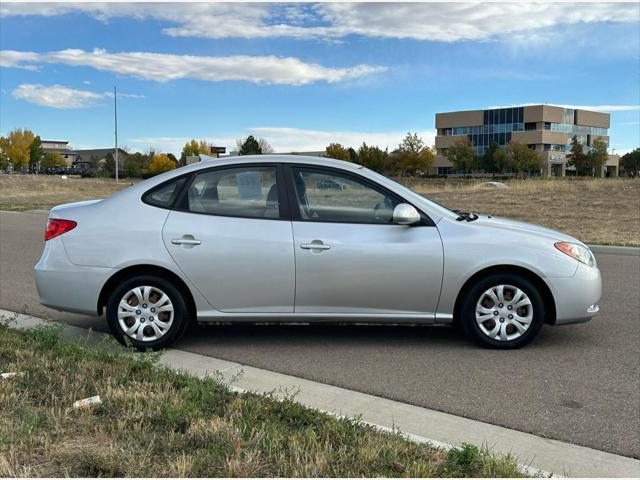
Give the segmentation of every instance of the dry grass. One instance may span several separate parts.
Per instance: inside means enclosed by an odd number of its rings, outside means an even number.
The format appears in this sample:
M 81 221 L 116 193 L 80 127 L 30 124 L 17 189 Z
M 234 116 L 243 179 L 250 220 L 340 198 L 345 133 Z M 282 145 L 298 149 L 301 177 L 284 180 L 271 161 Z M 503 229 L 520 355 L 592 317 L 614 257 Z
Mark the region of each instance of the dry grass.
M 156 354 L 135 354 L 111 345 L 90 347 L 62 340 L 59 329 L 50 327 L 20 333 L 0 323 L 0 371 L 20 371 L 25 376 L 0 381 L 0 477 L 103 477 L 342 477 L 521 476 L 513 456 L 497 457 L 485 450 L 468 445 L 446 452 L 427 445 L 410 442 L 398 434 L 384 433 L 354 420 L 336 418 L 302 406 L 289 398 L 280 401 L 270 396 L 233 392 L 213 378 L 203 380 L 158 367 Z M 97 394 L 101 395 L 102 403 L 89 410 L 72 410 L 73 401 Z
M 485 188 L 481 184 L 486 180 L 442 179 L 404 179 L 399 180 L 418 192 L 429 196 L 451 208 L 490 214 L 535 223 L 565 232 L 591 244 L 600 244 L 640 246 L 640 179 L 535 179 L 506 181 L 508 189 Z M 56 176 L 0 175 L 0 210 L 18 210 L 48 209 L 57 204 L 86 199 L 101 198 L 118 189 L 124 188 L 129 184 L 129 180 L 122 181 L 118 186 L 112 179 L 91 179 L 69 178 L 64 180 Z
M 63 179 L 59 176 L 35 175 L 6 175 L 0 175 L 0 210 L 24 211 L 28 210 L 47 209 L 59 204 L 68 202 L 101 198 L 107 196 L 115 191 L 126 187 L 132 182 L 128 179 L 123 180 L 117 185 L 113 179 L 101 179 L 70 177 Z

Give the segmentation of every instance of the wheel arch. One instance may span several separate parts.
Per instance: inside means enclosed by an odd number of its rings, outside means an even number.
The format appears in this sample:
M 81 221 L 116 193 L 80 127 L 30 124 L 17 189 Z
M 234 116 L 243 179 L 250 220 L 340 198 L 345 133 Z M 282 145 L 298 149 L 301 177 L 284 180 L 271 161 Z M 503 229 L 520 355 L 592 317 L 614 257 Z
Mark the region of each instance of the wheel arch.
M 470 277 L 466 281 L 460 290 L 455 300 L 453 317 L 455 322 L 459 322 L 461 305 L 464 297 L 474 283 L 480 279 L 490 275 L 507 273 L 520 275 L 533 283 L 539 290 L 545 305 L 545 324 L 554 325 L 556 321 L 556 309 L 555 300 L 552 292 L 544 280 L 537 274 L 531 270 L 520 266 L 512 265 L 497 265 L 485 268 L 475 273 Z
M 105 283 L 100 292 L 97 305 L 97 314 L 101 315 L 106 305 L 110 293 L 116 285 L 125 279 L 138 275 L 155 275 L 163 278 L 173 283 L 180 291 L 183 295 L 191 316 L 195 318 L 197 311 L 194 298 L 190 290 L 184 281 L 177 275 L 173 272 L 163 267 L 147 264 L 134 265 L 123 268 L 111 276 Z

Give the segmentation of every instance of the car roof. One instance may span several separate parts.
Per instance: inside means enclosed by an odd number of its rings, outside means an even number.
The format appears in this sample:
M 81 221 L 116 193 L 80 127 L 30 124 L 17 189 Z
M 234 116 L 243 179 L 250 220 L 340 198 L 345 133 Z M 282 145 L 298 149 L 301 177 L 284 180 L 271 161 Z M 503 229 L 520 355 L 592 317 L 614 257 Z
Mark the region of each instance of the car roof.
M 247 163 L 299 163 L 340 168 L 350 170 L 355 170 L 363 168 L 361 165 L 349 162 L 326 157 L 311 156 L 307 155 L 279 154 L 264 154 L 260 155 L 232 156 L 218 158 L 205 155 L 201 155 L 205 160 L 191 165 L 196 165 L 200 168 L 206 168 L 218 165 L 242 164 Z

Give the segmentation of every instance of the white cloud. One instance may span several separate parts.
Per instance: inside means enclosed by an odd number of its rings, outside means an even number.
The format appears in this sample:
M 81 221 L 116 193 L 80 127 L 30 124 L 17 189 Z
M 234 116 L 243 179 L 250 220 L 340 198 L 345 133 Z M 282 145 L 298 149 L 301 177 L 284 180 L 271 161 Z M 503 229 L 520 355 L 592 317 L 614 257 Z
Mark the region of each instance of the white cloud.
M 386 70 L 384 67 L 361 64 L 345 68 L 332 68 L 310 63 L 306 63 L 295 57 L 257 56 L 238 55 L 234 56 L 201 56 L 168 54 L 145 52 L 129 52 L 111 53 L 98 49 L 90 52 L 78 49 L 67 49 L 58 51 L 38 53 L 34 52 L 7 50 L 0 51 L 0 66 L 20 68 L 35 69 L 44 64 L 62 64 L 72 66 L 84 66 L 121 75 L 128 75 L 143 79 L 163 82 L 176 79 L 189 78 L 207 81 L 241 80 L 256 83 L 266 83 L 302 85 L 318 81 L 335 82 L 361 77 Z
M 522 106 L 545 105 L 555 106 L 572 109 L 578 109 L 604 112 L 627 111 L 635 111 L 640 110 L 640 105 L 586 105 L 564 104 L 553 104 L 541 102 L 535 103 L 534 101 L 529 103 L 502 105 L 496 105 L 485 107 L 489 109 L 509 108 Z
M 213 144 L 227 147 L 228 152 L 236 148 L 236 139 L 243 138 L 250 134 L 267 140 L 273 147 L 276 152 L 299 152 L 324 150 L 329 143 L 335 142 L 357 149 L 363 142 L 383 149 L 387 148 L 391 151 L 397 147 L 407 132 L 401 131 L 372 132 L 315 130 L 286 127 L 252 127 L 232 135 L 228 134 L 215 137 L 205 137 L 204 139 Z M 155 147 L 162 150 L 179 154 L 184 144 L 192 138 L 188 137 L 175 137 L 171 136 L 161 137 L 143 137 L 128 138 L 129 143 L 136 148 L 144 150 L 150 147 Z M 436 131 L 431 129 L 416 132 L 424 139 L 426 145 L 433 145 Z
M 498 36 L 506 38 L 513 34 L 561 25 L 602 22 L 637 22 L 640 8 L 637 3 L 552 2 L 428 3 L 337 3 L 301 4 L 195 3 L 3 3 L 0 7 L 0 16 L 33 15 L 53 16 L 79 11 L 105 22 L 114 17 L 131 16 L 141 18 L 149 17 L 170 23 L 163 31 L 166 35 L 214 38 L 240 37 L 245 38 L 262 38 L 275 37 L 337 39 L 350 35 L 387 38 L 407 38 L 438 41 L 483 40 Z
M 100 104 L 106 98 L 113 97 L 113 92 L 95 92 L 84 90 L 76 89 L 57 84 L 48 86 L 36 84 L 20 84 L 11 92 L 14 98 L 21 99 L 33 104 L 55 108 L 62 109 L 89 108 Z M 119 97 L 134 98 L 145 98 L 141 95 L 131 94 L 118 94 Z

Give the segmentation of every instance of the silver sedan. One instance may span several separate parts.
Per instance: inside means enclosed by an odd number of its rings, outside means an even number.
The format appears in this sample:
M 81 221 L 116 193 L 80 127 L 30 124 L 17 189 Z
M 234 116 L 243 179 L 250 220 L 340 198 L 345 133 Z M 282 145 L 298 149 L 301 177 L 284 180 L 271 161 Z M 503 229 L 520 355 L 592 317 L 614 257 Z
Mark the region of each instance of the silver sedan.
M 521 347 L 533 340 L 544 324 L 557 325 L 587 321 L 598 312 L 602 281 L 592 252 L 581 241 L 559 232 L 516 221 L 448 209 L 379 174 L 355 164 L 314 157 L 272 155 L 237 157 L 205 161 L 168 172 L 124 189 L 105 199 L 65 204 L 51 209 L 46 229 L 44 251 L 34 270 L 40 303 L 55 309 L 86 314 L 105 314 L 115 338 L 141 349 L 165 347 L 178 338 L 192 322 L 294 322 L 458 324 L 480 345 L 499 348 Z

